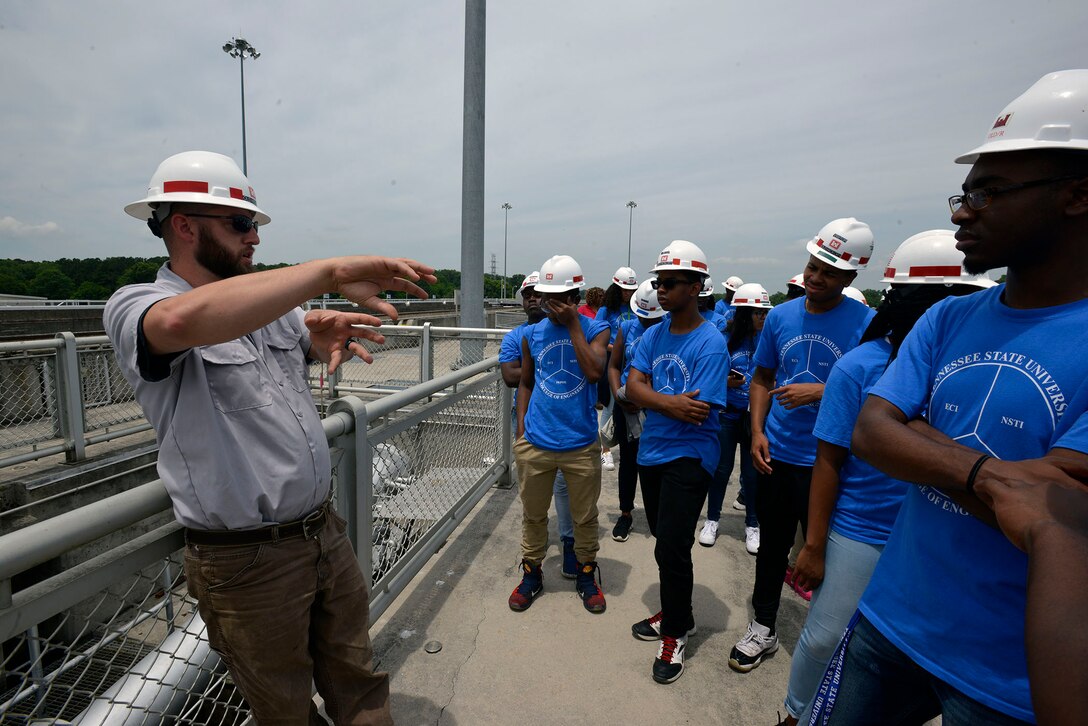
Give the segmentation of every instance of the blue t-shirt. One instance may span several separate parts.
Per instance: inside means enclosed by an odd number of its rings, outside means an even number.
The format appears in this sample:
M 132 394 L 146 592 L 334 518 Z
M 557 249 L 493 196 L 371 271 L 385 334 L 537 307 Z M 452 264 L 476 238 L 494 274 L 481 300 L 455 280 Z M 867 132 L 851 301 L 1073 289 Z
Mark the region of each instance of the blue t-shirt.
M 613 345 L 621 322 L 636 319 L 628 304 L 624 303 L 614 312 L 603 306 L 598 309 L 595 320 L 608 323 L 610 330 L 610 335 L 609 344 Z
M 731 322 L 735 315 L 737 309 L 723 298 L 715 303 L 714 311 L 723 317 L 727 322 Z
M 525 329 L 529 326 L 529 322 L 524 322 L 504 335 L 500 345 L 499 364 L 521 360 L 521 344 Z M 516 412 L 517 392 L 517 388 L 515 387 L 512 394 L 513 407 Z
M 820 314 L 807 313 L 803 297 L 779 305 L 768 313 L 755 355 L 755 365 L 776 371 L 775 387 L 796 383 L 825 383 L 832 368 L 841 356 L 855 347 L 874 313 L 871 309 L 845 296 L 835 308 Z M 798 466 L 812 466 L 815 460 L 816 440 L 812 433 L 819 407 L 819 402 L 788 410 L 772 396 L 764 430 L 769 441 L 771 458 Z
M 840 470 L 838 497 L 831 522 L 833 530 L 853 540 L 878 545 L 885 544 L 909 484 L 891 478 L 849 452 Z M 854 426 L 868 392 L 884 373 L 891 353 L 891 343 L 883 338 L 866 342 L 846 354 L 833 368 L 826 384 L 814 431 L 816 439 L 849 449 Z
M 713 324 L 720 333 L 725 334 L 728 323 L 726 318 L 713 310 L 706 311 L 700 311 L 700 313 L 704 319 Z
M 632 367 L 650 377 L 653 390 L 659 393 L 674 395 L 698 389 L 697 399 L 709 403 L 713 409 L 701 426 L 682 422 L 653 410 L 647 410 L 637 460 L 638 465 L 658 465 L 684 457 L 696 457 L 711 476 L 715 472 L 720 456 L 718 433 L 720 426 L 718 412 L 725 406 L 728 353 L 724 338 L 713 326 L 705 322 L 687 334 L 675 335 L 670 332 L 671 321 L 667 318 L 645 332 L 637 346 Z
M 627 381 L 637 345 L 648 328 L 653 326 L 644 326 L 641 318 L 635 318 L 630 320 L 626 320 L 621 323 L 620 329 L 623 335 L 624 348 L 623 355 L 623 366 L 620 379 L 621 385 L 625 385 Z
M 907 337 L 896 360 L 870 392 L 899 408 L 910 420 L 925 413 L 931 425 L 960 443 L 1005 461 L 1039 458 L 1056 446 L 1088 453 L 1088 371 L 1082 352 L 1088 349 L 1088 300 L 1037 310 L 1010 309 L 1001 301 L 1002 286 L 945 300 L 928 310 Z M 978 701 L 1017 718 L 1033 721 L 1024 647 L 1027 558 L 999 532 L 969 515 L 934 486 L 910 486 L 887 544 L 859 608 L 883 634 L 923 668 Z
M 754 337 L 745 341 L 734 351 L 730 353 L 730 369 L 739 371 L 745 375 L 745 382 L 740 387 L 727 388 L 727 400 L 728 410 L 723 412 L 722 416 L 733 421 L 749 408 L 749 393 L 751 378 L 755 371 L 754 355 L 759 339 L 760 333 L 756 333 Z
M 524 334 L 534 364 L 534 385 L 524 423 L 525 438 L 536 448 L 554 451 L 568 451 L 583 448 L 594 442 L 598 436 L 596 411 L 597 387 L 587 380 L 578 363 L 567 327 L 553 324 L 547 317 L 540 322 L 527 327 Z M 579 315 L 582 333 L 588 343 L 608 328 L 604 323 Z

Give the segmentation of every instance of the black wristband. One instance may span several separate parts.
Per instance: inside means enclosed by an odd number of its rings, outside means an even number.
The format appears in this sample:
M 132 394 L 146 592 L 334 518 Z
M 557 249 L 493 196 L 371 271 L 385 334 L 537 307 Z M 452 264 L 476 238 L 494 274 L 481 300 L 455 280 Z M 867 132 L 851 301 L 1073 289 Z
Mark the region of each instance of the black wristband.
M 975 480 L 982 465 L 992 457 L 986 454 L 982 454 L 971 469 L 966 481 L 966 491 L 974 496 Z

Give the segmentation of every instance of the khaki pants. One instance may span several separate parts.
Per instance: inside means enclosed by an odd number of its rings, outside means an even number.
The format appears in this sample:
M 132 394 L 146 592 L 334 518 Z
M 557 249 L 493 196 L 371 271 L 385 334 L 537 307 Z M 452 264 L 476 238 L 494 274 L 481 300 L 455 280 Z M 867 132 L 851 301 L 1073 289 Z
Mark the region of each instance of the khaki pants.
M 522 558 L 534 565 L 539 565 L 543 560 L 548 544 L 548 514 L 557 470 L 563 472 L 567 484 L 574 527 L 575 553 L 580 563 L 596 561 L 598 549 L 598 501 L 601 489 L 601 463 L 600 444 L 596 441 L 582 449 L 563 452 L 550 451 L 535 447 L 523 437 L 516 442 L 514 448 L 523 512 Z
M 310 693 L 314 682 L 335 724 L 390 724 L 388 674 L 373 672 L 367 587 L 345 531 L 344 520 L 332 512 L 325 527 L 314 539 L 296 538 L 268 544 L 233 546 L 187 545 L 185 567 L 189 592 L 196 598 L 213 649 L 221 655 L 260 726 L 326 723 L 317 714 Z

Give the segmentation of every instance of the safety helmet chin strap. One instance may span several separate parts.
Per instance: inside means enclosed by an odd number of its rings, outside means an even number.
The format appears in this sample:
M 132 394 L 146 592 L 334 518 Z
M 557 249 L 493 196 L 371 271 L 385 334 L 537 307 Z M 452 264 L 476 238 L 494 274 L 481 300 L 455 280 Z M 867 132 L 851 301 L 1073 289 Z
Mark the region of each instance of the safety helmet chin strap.
M 148 227 L 154 236 L 161 238 L 163 237 L 162 230 L 162 224 L 171 213 L 172 207 L 172 203 L 158 203 L 152 211 L 152 215 L 147 221 Z

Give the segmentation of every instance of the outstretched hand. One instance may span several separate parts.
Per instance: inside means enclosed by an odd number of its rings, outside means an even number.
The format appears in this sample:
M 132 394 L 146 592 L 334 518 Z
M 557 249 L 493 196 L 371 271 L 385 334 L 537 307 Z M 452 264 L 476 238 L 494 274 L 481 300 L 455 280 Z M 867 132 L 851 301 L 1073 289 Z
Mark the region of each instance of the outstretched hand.
M 371 363 L 374 359 L 363 346 L 352 338 L 364 338 L 379 344 L 385 343 L 385 337 L 372 327 L 355 327 L 359 326 L 380 326 L 381 322 L 377 317 L 361 313 L 345 312 L 329 310 L 311 310 L 306 314 L 304 321 L 310 333 L 311 343 L 310 356 L 327 363 L 329 372 L 334 372 L 338 366 L 355 355 L 367 363 Z
M 393 320 L 397 320 L 397 313 L 394 307 L 378 295 L 386 290 L 404 292 L 420 299 L 427 299 L 427 293 L 413 282 L 420 280 L 436 284 L 434 268 L 411 259 L 374 256 L 353 256 L 336 259 L 333 275 L 335 291 L 366 309 L 387 315 Z

